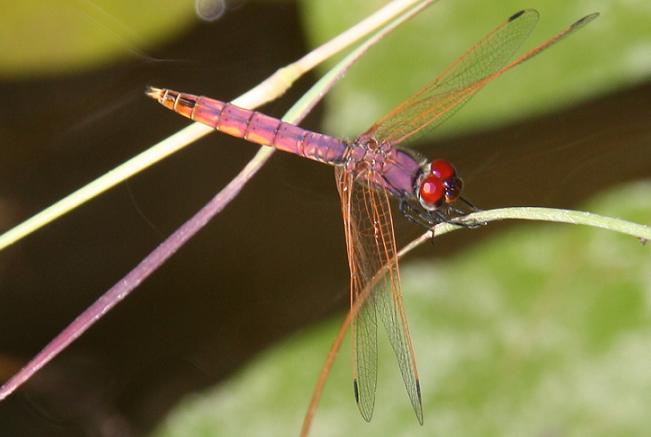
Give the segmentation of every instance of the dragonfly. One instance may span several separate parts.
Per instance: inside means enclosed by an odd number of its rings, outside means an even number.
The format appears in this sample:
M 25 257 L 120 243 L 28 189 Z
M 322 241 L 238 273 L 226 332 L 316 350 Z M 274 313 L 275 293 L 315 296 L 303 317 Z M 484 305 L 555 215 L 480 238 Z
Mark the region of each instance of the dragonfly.
M 530 59 L 595 19 L 599 13 L 588 14 L 532 49 L 513 59 L 517 51 L 533 30 L 539 18 L 537 10 L 527 9 L 515 13 L 476 43 L 433 80 L 382 118 L 356 139 L 349 141 L 307 130 L 266 115 L 214 99 L 150 86 L 146 93 L 164 106 L 192 120 L 202 123 L 226 134 L 334 166 L 338 191 L 340 196 L 350 274 L 351 311 L 356 310 L 352 324 L 353 387 L 356 402 L 363 418 L 370 422 L 374 410 L 378 361 L 378 318 L 384 327 L 398 364 L 407 393 L 419 423 L 423 424 L 422 397 L 413 344 L 409 331 L 400 283 L 399 270 L 390 199 L 398 200 L 400 212 L 409 219 L 429 229 L 439 223 L 457 219 L 469 209 L 460 209 L 455 202 L 460 201 L 472 210 L 473 205 L 461 196 L 463 184 L 454 166 L 444 158 L 428 161 L 416 152 L 400 146 L 406 141 L 427 128 L 433 128 L 444 122 L 484 86 L 510 69 Z

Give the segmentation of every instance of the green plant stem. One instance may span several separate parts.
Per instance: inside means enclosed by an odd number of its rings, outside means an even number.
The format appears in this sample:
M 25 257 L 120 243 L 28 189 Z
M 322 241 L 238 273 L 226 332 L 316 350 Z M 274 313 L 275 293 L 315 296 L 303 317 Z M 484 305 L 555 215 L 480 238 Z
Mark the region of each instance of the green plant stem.
M 644 244 L 651 239 L 651 227 L 619 219 L 582 211 L 536 207 L 513 207 L 509 208 L 494 209 L 476 212 L 459 218 L 458 222 L 467 225 L 480 224 L 510 219 L 554 222 L 571 224 L 584 225 L 600 228 L 636 237 Z M 464 228 L 464 226 L 451 223 L 439 223 L 432 230 L 426 232 L 408 244 L 398 253 L 398 258 L 402 257 L 419 245 L 428 240 L 434 235 L 438 237 L 453 231 Z
M 261 167 L 271 155 L 274 149 L 263 147 L 235 178 L 199 211 L 171 235 L 112 287 L 103 294 L 90 306 L 86 309 L 21 369 L 0 387 L 0 401 L 8 396 L 88 329 L 116 305 L 123 300 L 217 214 L 222 211 Z M 341 61 L 321 79 L 288 111 L 283 120 L 297 124 L 311 109 L 368 49 L 401 24 L 430 4 L 432 0 L 424 0 L 386 25 Z
M 198 123 L 193 123 L 134 157 L 9 230 L 0 235 L 0 251 L 104 192 L 215 130 Z M 413 7 L 421 8 L 431 4 L 434 0 L 394 0 L 370 16 L 336 37 L 315 49 L 297 61 L 282 68 L 255 87 L 232 102 L 238 106 L 250 109 L 257 107 L 282 95 L 301 76 L 330 57 L 383 26 L 388 22 Z M 266 154 L 270 152 L 260 152 Z
M 440 223 L 403 247 L 396 256 L 400 259 L 420 245 L 429 240 L 460 229 L 467 229 L 462 225 L 485 224 L 492 222 L 510 219 L 542 221 L 585 225 L 608 230 L 636 237 L 643 243 L 651 239 L 651 227 L 634 223 L 628 221 L 599 215 L 587 212 L 571 210 L 534 207 L 515 207 L 480 211 L 456 219 L 461 225 L 450 223 Z M 368 297 L 375 284 L 385 276 L 387 265 L 384 268 L 377 272 L 364 290 L 359 295 L 341 325 L 329 350 L 325 361 L 320 372 L 304 421 L 301 436 L 307 436 L 323 392 L 328 375 L 334 363 L 347 331 L 361 306 Z

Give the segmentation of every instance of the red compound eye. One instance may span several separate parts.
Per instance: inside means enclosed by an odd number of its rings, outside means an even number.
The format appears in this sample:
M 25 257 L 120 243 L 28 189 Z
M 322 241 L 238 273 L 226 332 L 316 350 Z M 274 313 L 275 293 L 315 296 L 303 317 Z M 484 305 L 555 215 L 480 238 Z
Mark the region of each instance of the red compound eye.
M 433 209 L 441 205 L 444 199 L 445 189 L 443 182 L 436 176 L 426 176 L 421 183 L 419 190 L 419 198 L 424 207 Z
M 431 169 L 430 171 L 432 175 L 437 177 L 443 181 L 444 181 L 456 175 L 456 171 L 452 165 L 448 161 L 444 160 L 436 160 L 431 162 Z

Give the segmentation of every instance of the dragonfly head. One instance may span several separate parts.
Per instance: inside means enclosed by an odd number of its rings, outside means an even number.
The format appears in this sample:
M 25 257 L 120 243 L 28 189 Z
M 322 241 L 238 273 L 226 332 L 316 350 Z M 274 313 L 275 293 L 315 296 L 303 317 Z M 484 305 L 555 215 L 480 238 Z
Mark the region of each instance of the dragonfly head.
M 463 183 L 456 173 L 456 169 L 447 160 L 436 160 L 424 166 L 420 176 L 417 181 L 417 197 L 421 206 L 427 210 L 432 211 L 446 204 L 452 204 L 458 199 L 462 191 Z

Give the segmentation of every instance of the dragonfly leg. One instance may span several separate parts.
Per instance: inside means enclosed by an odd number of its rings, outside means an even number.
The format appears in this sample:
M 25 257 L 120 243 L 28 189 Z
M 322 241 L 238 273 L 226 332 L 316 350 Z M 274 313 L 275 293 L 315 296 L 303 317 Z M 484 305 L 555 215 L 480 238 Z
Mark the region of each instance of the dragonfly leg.
M 456 214 L 456 216 L 463 216 L 468 214 L 468 212 L 454 206 L 450 205 L 447 210 Z
M 463 221 L 464 218 L 469 212 L 451 205 L 449 205 L 444 209 L 439 209 L 429 212 L 429 220 L 432 225 L 443 222 L 470 229 L 474 229 L 487 224 L 484 222 L 477 222 Z M 451 213 L 456 214 L 452 217 Z
M 469 213 L 463 213 L 458 216 L 447 219 L 447 223 L 448 223 L 463 227 L 469 229 L 475 229 L 487 225 L 487 222 L 477 221 L 464 220 L 465 216 Z M 456 208 L 453 210 L 456 212 L 461 211 Z
M 433 222 L 432 218 L 424 215 L 421 211 L 417 209 L 407 200 L 401 200 L 399 204 L 399 210 L 408 220 L 429 230 L 439 222 Z
M 399 204 L 399 209 L 404 216 L 410 221 L 427 229 L 430 230 L 436 225 L 440 223 L 448 223 L 471 229 L 477 228 L 486 224 L 483 222 L 464 222 L 461 219 L 470 212 L 479 211 L 480 210 L 468 202 L 464 202 L 469 208 L 473 208 L 472 211 L 468 211 L 449 205 L 446 208 L 423 212 L 420 208 L 416 208 L 407 200 L 401 200 Z M 456 215 L 451 217 L 451 213 Z
M 467 199 L 466 198 L 461 196 L 461 197 L 458 198 L 458 200 L 465 204 L 471 211 L 472 212 L 477 212 L 481 211 L 481 209 L 477 207 Z
M 461 198 L 457 199 L 463 203 L 464 207 L 459 207 L 455 205 L 447 205 L 448 212 L 452 212 L 460 216 L 464 216 L 474 212 L 478 212 L 482 211 L 482 210 L 463 197 L 459 197 Z
M 462 216 L 460 217 L 456 217 L 451 219 L 446 223 L 448 223 L 468 229 L 476 229 L 483 226 L 487 224 L 486 222 L 471 221 L 462 221 L 464 217 Z
M 456 206 L 450 205 L 448 207 L 448 212 L 453 212 L 459 216 L 450 218 L 449 218 L 447 222 L 453 224 L 465 227 L 470 229 L 474 229 L 487 224 L 486 222 L 477 222 L 479 221 L 472 222 L 466 221 L 462 221 L 463 217 L 473 212 L 478 212 L 482 210 L 476 207 L 476 206 L 466 199 L 460 196 L 459 200 L 465 205 L 466 209 L 463 209 Z

